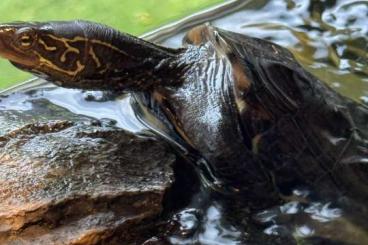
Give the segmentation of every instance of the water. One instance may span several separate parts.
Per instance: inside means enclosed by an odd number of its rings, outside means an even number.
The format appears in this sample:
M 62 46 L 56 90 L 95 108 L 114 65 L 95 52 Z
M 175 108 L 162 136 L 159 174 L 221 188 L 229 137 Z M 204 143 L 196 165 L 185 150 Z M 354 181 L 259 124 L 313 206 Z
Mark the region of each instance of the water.
M 365 100 L 368 93 L 368 57 L 367 53 L 368 47 L 368 1 L 343 1 L 333 0 L 317 1 L 301 0 L 297 1 L 289 0 L 272 1 L 252 1 L 248 8 L 231 15 L 211 22 L 211 23 L 224 29 L 269 40 L 286 47 L 293 52 L 297 59 L 311 72 L 341 93 L 360 101 Z M 165 45 L 174 46 L 179 46 L 182 35 L 165 40 Z
M 241 244 L 242 232 L 227 222 L 225 217 L 223 215 L 223 211 L 221 205 L 215 202 L 212 205 L 202 210 L 191 208 L 187 208 L 176 214 L 173 220 L 178 221 L 180 233 L 169 236 L 168 240 L 173 244 L 208 244 L 219 245 L 226 244 L 230 245 Z M 198 214 L 202 211 L 202 215 Z
M 348 1 L 336 0 L 312 1 L 302 0 L 298 1 L 288 0 L 259 1 L 254 0 L 237 12 L 213 21 L 212 24 L 228 30 L 270 40 L 290 49 L 304 67 L 341 93 L 363 103 L 368 103 L 368 52 L 368 1 Z M 368 244 L 367 223 L 354 204 L 340 205 L 333 201 L 327 201 L 316 198 L 309 189 L 295 189 L 283 204 L 253 213 L 248 209 L 246 203 L 238 203 L 223 197 L 214 196 L 201 189 L 186 206 L 173 213 L 166 214 L 166 219 L 176 227 L 165 234 L 165 239 L 174 244 L 339 244 Z M 46 100 L 73 113 L 99 119 L 109 118 L 119 126 L 133 132 L 139 132 L 146 129 L 136 116 L 131 106 L 132 96 L 126 95 L 113 99 L 98 92 L 94 93 L 68 89 L 57 88 L 55 89 L 43 89 L 30 93 L 16 93 L 2 99 L 0 103 L 0 110 L 11 110 L 27 112 L 34 110 L 38 101 Z M 180 47 L 183 32 L 163 41 L 164 46 Z
M 16 93 L 3 98 L 0 103 L 0 110 L 11 110 L 27 112 L 33 110 L 36 112 L 35 106 L 39 101 L 46 100 L 52 104 L 66 109 L 72 113 L 78 115 L 78 114 L 97 119 L 106 119 L 113 120 L 116 126 L 123 128 L 134 133 L 139 132 L 147 128 L 144 125 L 140 123 L 136 117 L 130 104 L 131 96 L 129 95 L 124 95 L 114 100 L 104 98 L 101 92 L 85 92 L 79 90 L 69 89 L 58 88 L 54 89 L 44 89 L 28 93 Z M 54 119 L 63 119 L 62 117 L 58 118 L 56 114 Z

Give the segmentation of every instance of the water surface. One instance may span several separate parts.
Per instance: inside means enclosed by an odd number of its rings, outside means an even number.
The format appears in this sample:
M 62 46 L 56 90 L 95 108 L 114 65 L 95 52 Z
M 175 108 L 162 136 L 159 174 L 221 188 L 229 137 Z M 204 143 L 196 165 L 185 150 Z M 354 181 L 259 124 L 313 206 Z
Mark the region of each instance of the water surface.
M 327 0 L 323 1 L 303 0 L 280 0 L 264 1 L 251 1 L 247 8 L 225 17 L 211 22 L 213 24 L 224 29 L 272 41 L 291 50 L 299 61 L 311 72 L 343 94 L 358 100 L 367 100 L 368 90 L 368 1 Z M 165 44 L 172 46 L 180 46 L 183 34 L 166 40 Z

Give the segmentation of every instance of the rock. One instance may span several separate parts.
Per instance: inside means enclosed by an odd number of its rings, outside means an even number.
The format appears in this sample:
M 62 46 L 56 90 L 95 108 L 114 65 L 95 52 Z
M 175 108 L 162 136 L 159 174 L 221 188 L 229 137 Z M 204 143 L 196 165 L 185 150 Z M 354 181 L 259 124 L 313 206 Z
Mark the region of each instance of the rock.
M 78 114 L 73 113 L 65 108 L 58 106 L 43 98 L 35 98 L 30 94 L 26 94 L 21 93 L 17 94 L 13 94 L 10 96 L 3 98 L 0 95 L 0 135 L 4 134 L 10 131 L 14 130 L 31 123 L 46 122 L 53 120 L 66 120 L 75 122 L 86 121 L 90 121 L 93 119 L 86 116 Z
M 173 181 L 173 172 L 171 166 L 176 158 L 167 148 L 165 144 L 149 136 L 135 135 L 114 127 L 101 125 L 95 122 L 50 121 L 46 123 L 29 124 L 0 136 L 0 244 L 48 244 L 139 244 L 153 236 L 148 232 L 152 227 L 151 222 L 161 213 L 164 196 Z

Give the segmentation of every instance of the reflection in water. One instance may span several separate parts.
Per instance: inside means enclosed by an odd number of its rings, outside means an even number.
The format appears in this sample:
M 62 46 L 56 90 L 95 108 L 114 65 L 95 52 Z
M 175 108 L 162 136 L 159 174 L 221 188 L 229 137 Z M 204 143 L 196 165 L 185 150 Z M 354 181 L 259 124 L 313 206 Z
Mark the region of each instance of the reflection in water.
M 134 113 L 130 105 L 130 95 L 123 96 L 115 100 L 108 99 L 104 97 L 104 93 L 100 92 L 83 92 L 79 90 L 60 88 L 41 90 L 31 93 L 18 93 L 12 94 L 2 99 L 0 105 L 0 110 L 3 109 L 9 110 L 24 111 L 34 110 L 33 104 L 40 100 L 46 99 L 53 104 L 67 109 L 72 113 L 84 115 L 96 119 L 110 119 L 116 122 L 116 126 L 120 127 L 132 132 L 138 132 L 146 128 L 135 118 Z
M 57 105 L 67 108 L 73 113 L 80 114 L 99 119 L 107 118 L 117 121 L 116 125 L 129 131 L 134 132 L 138 132 L 145 128 L 136 118 L 132 109 L 130 106 L 130 95 L 114 100 L 104 100 L 98 92 L 91 93 L 93 92 L 84 93 L 78 90 L 68 90 L 61 88 L 50 90 L 51 91 L 44 91 L 42 97 Z M 92 98 L 96 96 L 96 100 Z
M 368 1 L 358 1 L 327 0 L 323 1 L 305 0 L 296 1 L 290 0 L 280 0 L 262 1 L 254 0 L 251 8 L 242 10 L 223 18 L 213 21 L 213 24 L 222 28 L 256 37 L 267 39 L 289 48 L 306 68 L 340 92 L 353 98 L 368 103 L 368 57 L 367 53 L 368 43 Z M 309 244 L 330 244 L 334 241 L 351 244 L 368 244 L 367 222 L 353 222 L 359 214 L 352 214 L 351 210 L 347 212 L 333 200 L 326 201 L 313 197 L 311 189 L 295 189 L 292 196 L 283 204 L 256 213 L 245 218 L 248 222 L 239 222 L 245 217 L 225 215 L 225 201 L 220 198 L 208 198 L 203 192 L 193 198 L 192 203 L 172 216 L 178 227 L 167 239 L 173 244 L 242 244 L 255 236 L 261 236 L 254 231 L 270 237 L 294 237 L 297 242 L 302 240 Z M 98 119 L 108 118 L 114 120 L 118 126 L 137 133 L 145 128 L 136 118 L 130 104 L 130 95 L 111 100 L 98 93 L 84 93 L 76 90 L 58 88 L 49 90 L 42 90 L 29 94 L 14 94 L 0 101 L 0 110 L 30 111 L 35 109 L 36 102 L 45 99 L 74 113 Z M 164 41 L 167 46 L 180 46 L 183 33 Z M 276 240 L 268 244 L 290 244 Z M 266 244 L 259 242 L 264 238 L 260 238 L 255 244 Z M 294 244 L 290 238 L 290 243 Z
M 194 244 L 217 245 L 228 244 L 230 245 L 241 244 L 242 232 L 238 230 L 233 226 L 226 223 L 226 219 L 223 214 L 221 205 L 218 203 L 213 203 L 203 211 L 204 213 L 203 217 L 198 217 L 198 210 L 194 209 L 185 209 L 176 215 L 176 219 L 180 226 L 180 234 L 172 236 L 168 240 L 173 244 Z
M 0 110 L 7 110 L 24 111 L 31 110 L 32 108 L 32 103 L 28 101 L 29 96 L 26 95 L 21 93 L 17 93 L 1 98 Z
M 330 202 L 319 200 L 314 200 L 304 195 L 305 201 L 292 201 L 260 212 L 254 215 L 254 219 L 265 226 L 264 233 L 271 235 L 291 235 L 297 239 L 316 238 L 314 237 L 328 239 L 331 241 L 337 241 L 355 245 L 358 240 L 360 244 L 368 244 L 368 235 L 364 227 L 360 227 L 353 223 L 343 209 L 335 206 Z
M 290 49 L 301 63 L 310 71 L 342 93 L 359 100 L 368 95 L 368 58 L 367 54 L 368 42 L 368 1 L 317 1 L 301 0 L 297 1 L 289 0 L 274 0 L 270 1 L 252 1 L 254 8 L 240 11 L 236 13 L 212 22 L 215 25 L 228 30 L 245 34 L 251 36 L 270 40 Z M 175 46 L 179 43 L 174 37 L 166 41 L 167 45 Z
M 220 209 L 214 205 L 209 207 L 206 213 L 205 219 L 203 220 L 205 225 L 203 232 L 199 236 L 199 241 L 203 244 L 236 244 L 236 240 L 240 235 L 241 233 L 231 226 L 228 228 L 225 227 L 222 222 L 222 213 Z

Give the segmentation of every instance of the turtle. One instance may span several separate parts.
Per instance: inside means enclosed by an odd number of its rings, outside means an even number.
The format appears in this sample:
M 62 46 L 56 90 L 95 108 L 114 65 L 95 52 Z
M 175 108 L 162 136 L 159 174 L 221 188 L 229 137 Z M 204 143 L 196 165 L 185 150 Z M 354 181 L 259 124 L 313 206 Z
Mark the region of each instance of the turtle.
M 209 24 L 200 25 L 189 30 L 184 37 L 182 47 L 175 49 L 152 43 L 102 24 L 80 20 L 75 21 L 19 22 L 0 25 L 0 56 L 8 60 L 16 67 L 64 87 L 91 90 L 105 90 L 119 93 L 128 92 L 135 93 L 143 106 L 174 135 L 191 152 L 207 163 L 209 175 L 208 179 L 224 189 L 257 200 L 272 200 L 289 192 L 293 186 L 306 185 L 329 194 L 337 193 L 366 200 L 368 195 L 367 181 L 368 145 L 368 108 L 339 94 L 300 65 L 290 51 L 272 42 L 218 28 Z

